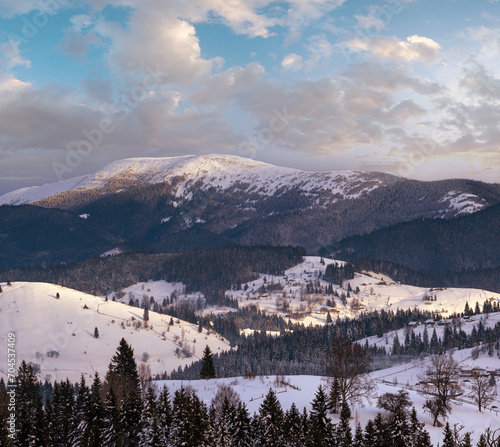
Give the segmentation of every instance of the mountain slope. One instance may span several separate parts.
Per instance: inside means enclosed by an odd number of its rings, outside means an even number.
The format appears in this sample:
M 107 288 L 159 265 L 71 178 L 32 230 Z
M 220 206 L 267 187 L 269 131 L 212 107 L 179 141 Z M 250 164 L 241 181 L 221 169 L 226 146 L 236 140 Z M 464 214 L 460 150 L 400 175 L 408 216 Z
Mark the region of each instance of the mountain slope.
M 449 220 L 433 219 L 417 220 L 388 227 L 366 235 L 352 237 L 343 240 L 331 248 L 334 255 L 344 259 L 349 259 L 357 261 L 363 258 L 390 261 L 415 270 L 434 270 L 440 272 L 451 272 L 469 269 L 484 269 L 500 266 L 500 203 L 471 215 Z
M 169 326 L 170 316 L 149 312 L 148 329 L 144 325 L 142 309 L 129 306 L 52 284 L 42 283 L 13 283 L 8 287 L 3 281 L 0 296 L 0 339 L 6 339 L 8 333 L 16 333 L 16 358 L 41 365 L 41 379 L 60 380 L 67 378 L 74 382 L 78 381 L 81 374 L 85 374 L 87 379 L 92 379 L 96 371 L 105 375 L 110 360 L 123 336 L 134 349 L 136 362 L 140 363 L 146 352 L 149 356 L 148 364 L 153 374 L 171 371 L 201 358 L 204 347 L 208 344 L 214 353 L 229 348 L 229 344 L 217 336 L 198 332 L 197 326 L 183 321 Z M 183 350 L 192 353 L 190 357 L 177 356 L 176 349 Z M 1 363 L 0 373 L 5 379 L 5 364 Z M 59 352 L 58 356 L 50 356 L 50 351 Z M 94 338 L 95 327 L 99 333 L 99 338 Z M 56 293 L 60 293 L 60 298 L 56 299 Z
M 98 255 L 116 245 L 120 240 L 103 228 L 71 212 L 55 209 L 49 209 L 28 205 L 19 206 L 0 206 L 0 269 L 22 265 L 32 265 L 49 264 L 57 262 L 72 262 Z
M 500 201 L 500 185 L 464 180 L 447 180 L 435 182 L 421 182 L 375 172 L 348 171 L 312 172 L 279 167 L 230 155 L 207 155 L 163 158 L 126 159 L 112 163 L 95 174 L 55 184 L 23 189 L 0 197 L 0 204 L 14 204 L 31 203 L 42 207 L 67 209 L 86 216 L 88 222 L 107 231 L 131 250 L 172 252 L 181 250 L 242 244 L 299 245 L 312 252 L 346 237 L 368 233 L 384 227 L 421 218 L 451 218 L 476 212 Z

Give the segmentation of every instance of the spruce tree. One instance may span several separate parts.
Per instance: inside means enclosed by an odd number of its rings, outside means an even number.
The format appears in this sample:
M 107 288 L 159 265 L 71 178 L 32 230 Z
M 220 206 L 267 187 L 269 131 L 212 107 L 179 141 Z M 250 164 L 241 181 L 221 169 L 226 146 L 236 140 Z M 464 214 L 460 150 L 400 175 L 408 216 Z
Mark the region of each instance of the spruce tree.
M 144 309 L 143 315 L 143 319 L 145 322 L 149 321 L 149 309 L 147 305 Z
M 463 437 L 460 447 L 472 447 L 472 443 L 470 433 L 468 432 L 466 432 Z
M 329 399 L 329 408 L 331 412 L 335 414 L 338 413 L 340 405 L 340 387 L 339 383 L 338 378 L 335 377 L 330 388 Z
M 226 395 L 224 399 L 221 410 L 219 415 L 216 416 L 215 424 L 215 443 L 220 446 L 231 445 L 231 433 L 233 429 L 232 425 L 235 415 L 236 410 L 233 405 L 231 405 Z
M 253 438 L 251 430 L 250 417 L 245 403 L 239 402 L 235 415 L 235 418 L 232 426 L 231 437 L 231 447 L 253 447 Z
M 208 379 L 216 377 L 216 373 L 213 359 L 213 355 L 208 345 L 207 344 L 205 349 L 204 349 L 200 374 L 200 379 Z
M 290 409 L 285 412 L 284 427 L 284 431 L 286 435 L 286 442 L 287 447 L 296 447 L 303 446 L 305 442 L 305 436 L 304 436 L 302 420 L 301 415 L 296 406 L 293 402 Z
M 31 365 L 27 365 L 23 359 L 18 370 L 17 380 L 17 400 L 16 404 L 17 408 L 16 421 L 16 439 L 20 445 L 27 445 L 33 433 L 35 416 L 37 409 L 37 401 L 39 394 L 39 387 L 37 383 L 36 376 Z
M 172 420 L 173 416 L 169 390 L 168 387 L 164 386 L 159 396 L 158 401 L 158 413 L 160 432 L 160 441 L 166 445 L 168 441 L 170 435 L 170 431 L 172 424 Z
M 447 422 L 443 431 L 443 442 L 442 446 L 445 447 L 455 447 L 455 443 L 454 439 L 453 434 L 450 427 L 448 422 Z
M 364 441 L 363 430 L 359 422 L 356 427 L 354 439 L 352 446 L 355 447 L 364 447 Z
M 340 418 L 340 422 L 337 428 L 337 435 L 340 442 L 340 447 L 350 447 L 353 441 L 352 436 L 352 432 L 350 427 L 349 420 L 351 417 L 351 412 L 349 406 L 346 401 L 342 403 Z
M 120 436 L 121 430 L 118 406 L 115 394 L 112 387 L 110 387 L 107 394 L 104 404 L 103 430 L 102 432 L 103 444 L 107 447 L 118 447 L 120 444 Z
M 372 447 L 376 445 L 376 435 L 374 422 L 371 420 L 369 420 L 366 425 L 364 431 L 363 439 L 364 441 L 364 447 Z
M 37 447 L 48 446 L 49 444 L 49 438 L 48 425 L 44 410 L 41 396 L 38 393 L 36 400 L 36 407 L 33 422 L 34 423 L 32 431 L 29 436 L 29 446 Z
M 125 394 L 131 394 L 129 393 L 140 394 L 139 379 L 137 368 L 137 364 L 135 360 L 133 348 L 122 338 L 115 354 L 112 358 L 106 375 L 106 379 L 109 385 L 113 388 L 119 407 L 121 406 L 121 402 Z
M 156 395 L 153 389 L 149 388 L 148 392 L 145 397 L 141 419 L 141 430 L 139 436 L 139 447 L 166 447 L 166 443 L 163 443 L 163 439 L 161 437 L 161 433 L 157 409 Z
M 72 423 L 71 443 L 70 445 L 74 447 L 87 446 L 89 441 L 89 434 L 87 416 L 90 398 L 90 391 L 85 381 L 84 375 L 82 373 L 80 381 L 77 387 Z
M 95 339 L 99 338 L 99 332 L 97 327 L 95 327 L 94 332 L 94 338 L 97 338 Z
M 103 407 L 100 395 L 101 391 L 101 382 L 98 373 L 95 373 L 94 381 L 93 381 L 90 392 L 89 404 L 87 409 L 86 418 L 88 426 L 89 440 L 89 446 L 96 447 L 103 445 L 102 433 L 103 425 L 103 418 L 104 414 Z
M 482 433 L 477 444 L 477 447 L 488 447 L 488 445 L 486 441 L 485 435 L 483 434 Z
M 328 410 L 327 398 L 322 386 L 320 384 L 312 402 L 312 409 L 310 413 L 310 437 L 316 446 L 320 447 L 329 445 L 333 430 L 332 424 L 327 414 Z
M 279 447 L 283 446 L 283 427 L 284 415 L 281 404 L 278 400 L 275 392 L 271 389 L 270 389 L 259 409 L 260 423 L 260 441 L 263 446 L 272 447 Z

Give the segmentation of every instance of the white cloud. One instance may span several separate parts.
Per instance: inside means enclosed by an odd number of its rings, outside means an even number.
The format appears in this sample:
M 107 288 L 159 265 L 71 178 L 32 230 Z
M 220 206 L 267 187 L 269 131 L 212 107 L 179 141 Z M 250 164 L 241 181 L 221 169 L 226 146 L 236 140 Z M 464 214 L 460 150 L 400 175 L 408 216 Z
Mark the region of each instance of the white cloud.
M 360 52 L 371 52 L 376 58 L 388 60 L 396 62 L 408 62 L 419 61 L 427 63 L 435 63 L 440 60 L 439 51 L 441 47 L 438 43 L 431 39 L 426 37 L 416 35 L 408 36 L 405 42 L 396 37 L 376 36 L 370 36 L 363 39 L 356 38 L 344 43 L 351 51 Z
M 298 71 L 302 69 L 303 67 L 303 59 L 301 56 L 294 53 L 290 53 L 284 57 L 281 63 L 281 67 L 286 71 Z
M 134 13 L 126 30 L 110 23 L 102 22 L 95 26 L 95 31 L 104 37 L 112 40 L 109 47 L 108 58 L 110 65 L 118 76 L 135 80 L 137 76 L 142 76 L 147 67 L 155 67 L 159 66 L 164 73 L 164 82 L 186 83 L 192 82 L 204 74 L 210 73 L 214 64 L 218 60 L 207 60 L 202 57 L 199 42 L 194 26 L 185 20 L 174 17 L 168 13 L 161 13 L 142 9 Z
M 19 48 L 20 42 L 15 40 L 8 40 L 0 45 L 0 57 L 4 60 L 4 64 L 8 70 L 15 67 L 19 66 L 23 66 L 27 68 L 31 68 L 31 64 L 30 60 L 23 58 Z M 0 58 L 0 66 L 2 65 Z

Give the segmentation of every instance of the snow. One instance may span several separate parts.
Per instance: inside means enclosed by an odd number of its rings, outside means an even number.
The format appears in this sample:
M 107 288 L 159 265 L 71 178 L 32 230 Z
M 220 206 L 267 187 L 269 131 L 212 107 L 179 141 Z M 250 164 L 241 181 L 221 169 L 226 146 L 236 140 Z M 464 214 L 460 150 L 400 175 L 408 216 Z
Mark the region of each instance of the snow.
M 217 392 L 219 386 L 223 384 L 232 386 L 247 406 L 250 414 L 258 413 L 260 405 L 270 388 L 274 390 L 284 410 L 289 409 L 294 402 L 300 412 L 304 407 L 310 412 L 312 401 L 319 385 L 328 387 L 328 382 L 326 378 L 317 376 L 259 376 L 254 378 L 240 377 L 189 381 L 185 380 L 161 381 L 155 382 L 160 390 L 165 384 L 172 394 L 182 387 L 192 387 L 206 404 L 209 404 Z M 376 385 L 375 397 L 369 401 L 365 399 L 362 406 L 355 406 L 352 416 L 351 425 L 353 432 L 358 421 L 364 428 L 369 419 L 373 420 L 379 412 L 384 412 L 377 405 L 377 397 L 385 393 L 396 393 L 402 389 L 408 391 L 410 399 L 417 412 L 418 419 L 425 424 L 425 429 L 429 432 L 434 446 L 442 443 L 443 435 L 443 427 L 432 427 L 433 419 L 422 410 L 426 399 L 416 391 L 416 384 L 423 373 L 427 364 L 426 361 L 417 361 L 374 372 L 370 374 Z M 448 420 L 452 428 L 454 424 L 464 425 L 464 431 L 472 431 L 471 437 L 474 443 L 479 439 L 480 434 L 490 427 L 494 430 L 500 427 L 500 418 L 497 411 L 491 409 L 492 405 L 500 407 L 500 400 L 497 396 L 489 408 L 480 413 L 475 405 L 469 402 L 471 398 L 464 398 L 460 405 L 452 404 L 452 412 Z M 470 355 L 470 350 L 455 352 L 456 361 Z M 488 362 L 500 366 L 500 359 L 489 357 Z M 339 415 L 330 415 L 334 423 L 339 422 Z M 466 388 L 466 394 L 471 390 Z
M 463 312 L 466 302 L 474 309 L 476 301 L 482 306 L 485 300 L 490 299 L 500 300 L 500 294 L 478 289 L 452 288 L 443 288 L 435 289 L 399 284 L 388 276 L 371 272 L 356 273 L 354 279 L 344 282 L 343 287 L 332 285 L 339 294 L 347 293 L 348 283 L 353 290 L 344 307 L 341 300 L 331 295 L 303 295 L 308 281 L 317 282 L 325 288 L 330 284 L 321 278 L 324 274 L 327 265 L 333 263 L 344 265 L 343 261 L 311 256 L 306 256 L 303 263 L 288 269 L 282 276 L 262 275 L 259 279 L 243 284 L 241 290 L 229 290 L 225 293 L 238 301 L 240 307 L 254 305 L 269 313 L 276 313 L 294 322 L 317 325 L 326 324 L 328 310 L 333 318 L 354 318 L 362 311 L 410 309 L 440 313 L 444 317 Z M 280 284 L 283 288 L 274 292 L 258 293 L 259 288 L 266 284 Z M 282 299 L 284 290 L 290 308 L 285 312 L 277 305 Z M 352 307 L 354 298 L 358 300 L 362 308 L 358 309 Z M 327 299 L 335 302 L 335 308 L 326 306 Z M 436 297 L 436 301 L 425 301 L 426 296 Z M 359 286 L 359 293 L 354 292 Z M 323 258 L 324 265 L 320 262 Z
M 346 198 L 356 198 L 383 185 L 383 181 L 379 179 L 362 188 L 358 187 L 366 178 L 367 174 L 361 171 L 336 171 L 324 172 L 302 171 L 297 169 L 280 167 L 253 160 L 231 155 L 210 154 L 208 155 L 153 158 L 131 158 L 113 162 L 94 174 L 45 185 L 21 189 L 0 196 L 0 204 L 27 204 L 69 190 L 84 190 L 104 187 L 111 179 L 130 180 L 134 182 L 147 182 L 151 183 L 168 182 L 175 177 L 183 178 L 176 187 L 175 193 L 180 200 L 188 200 L 191 194 L 192 185 L 195 180 L 201 182 L 199 189 L 206 190 L 211 187 L 226 191 L 237 184 L 250 185 L 241 187 L 268 196 L 275 194 L 279 189 L 283 192 L 299 188 L 306 193 L 315 195 L 322 191 L 328 191 Z M 351 193 L 351 189 L 357 191 Z
M 450 191 L 439 201 L 448 205 L 447 209 L 443 211 L 445 213 L 457 211 L 456 215 L 465 214 L 469 214 L 473 213 L 482 209 L 487 205 L 486 201 L 485 201 L 476 195 L 457 191 Z
M 177 302 L 186 301 L 195 302 L 199 299 L 205 300 L 203 293 L 197 292 L 186 294 L 186 286 L 181 282 L 168 282 L 164 280 L 155 281 L 140 282 L 123 289 L 126 295 L 121 299 L 123 303 L 128 303 L 131 298 L 141 300 L 145 295 L 149 300 L 152 296 L 157 303 L 161 304 L 164 298 L 170 298 L 174 291 L 177 296 Z
M 117 247 L 116 247 L 100 255 L 100 257 L 113 256 L 118 255 L 122 253 L 123 253 L 121 249 Z
M 145 352 L 149 354 L 148 364 L 153 374 L 171 371 L 199 359 L 207 343 L 213 352 L 230 349 L 228 342 L 216 335 L 198 332 L 198 326 L 181 320 L 169 327 L 170 316 L 149 312 L 148 328 L 144 328 L 143 313 L 141 309 L 52 284 L 40 283 L 16 282 L 9 286 L 0 282 L 3 291 L 0 295 L 0 341 L 5 340 L 8 333 L 15 332 L 17 359 L 40 364 L 41 370 L 40 379 L 59 380 L 67 378 L 76 383 L 82 373 L 90 380 L 96 371 L 103 376 L 122 336 L 134 348 L 136 362 L 140 363 Z M 175 354 L 181 343 L 195 354 L 189 358 L 180 358 Z M 0 366 L 0 376 L 6 378 L 6 364 L 2 362 Z M 59 351 L 59 357 L 50 358 L 46 355 L 49 350 Z M 99 332 L 99 338 L 93 338 L 95 326 Z M 56 293 L 60 293 L 60 298 L 56 299 Z M 133 327 L 140 323 L 142 328 Z

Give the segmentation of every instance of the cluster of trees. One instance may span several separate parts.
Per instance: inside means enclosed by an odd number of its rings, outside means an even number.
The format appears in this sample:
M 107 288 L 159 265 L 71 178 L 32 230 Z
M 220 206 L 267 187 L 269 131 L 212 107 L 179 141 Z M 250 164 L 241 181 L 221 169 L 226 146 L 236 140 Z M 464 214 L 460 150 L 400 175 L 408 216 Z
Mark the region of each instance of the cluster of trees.
M 110 295 L 118 292 L 129 285 L 150 280 L 164 280 L 174 282 L 184 282 L 187 292 L 202 291 L 207 298 L 208 304 L 214 304 L 225 299 L 224 292 L 234 286 L 257 278 L 259 274 L 281 274 L 287 269 L 302 262 L 305 252 L 302 248 L 289 247 L 256 246 L 254 247 L 228 247 L 216 250 L 194 250 L 189 252 L 156 254 L 136 253 L 94 258 L 73 264 L 65 265 L 54 265 L 46 267 L 20 268 L 7 271 L 4 276 L 11 280 L 34 281 L 54 283 L 96 295 Z
M 470 268 L 464 269 L 446 271 L 444 272 L 434 268 L 420 269 L 410 268 L 406 266 L 388 259 L 381 259 L 359 258 L 355 265 L 357 271 L 371 271 L 384 274 L 402 283 L 423 287 L 455 287 L 484 289 L 496 292 L 500 292 L 500 266 Z M 461 253 L 466 253 L 463 249 Z
M 403 328 L 411 321 L 423 322 L 430 318 L 439 318 L 436 314 L 415 309 L 392 311 L 384 310 L 360 314 L 355 320 L 347 319 L 333 319 L 327 326 L 309 327 L 293 323 L 275 315 L 268 315 L 254 307 L 250 306 L 225 315 L 208 315 L 201 320 L 202 326 L 212 328 L 239 347 L 235 350 L 216 354 L 216 362 L 217 374 L 223 377 L 250 374 L 264 375 L 275 374 L 305 374 L 320 375 L 324 374 L 323 353 L 334 339 L 343 338 L 354 341 L 373 336 L 383 337 L 385 333 Z M 366 343 L 363 347 L 373 358 L 372 368 L 377 369 L 408 361 L 421 356 L 442 353 L 451 348 L 462 349 L 480 346 L 490 354 L 500 353 L 500 324 L 486 328 L 481 321 L 468 335 L 461 329 L 458 317 L 452 324 L 445 327 L 443 337 L 438 337 L 434 329 L 430 334 L 425 328 L 422 336 L 408 329 L 404 341 L 395 336 L 392 345 L 370 346 Z M 196 379 L 199 375 L 200 363 L 197 362 L 160 377 L 176 379 Z M 239 331 L 242 327 L 256 329 L 254 335 L 242 336 Z M 280 331 L 280 337 L 268 336 L 265 331 Z
M 354 278 L 355 269 L 353 263 L 347 262 L 344 264 L 333 263 L 326 266 L 325 273 L 323 276 L 323 279 L 337 285 L 342 286 L 345 280 L 349 280 Z
M 83 376 L 78 384 L 71 384 L 68 380 L 54 383 L 48 387 L 39 384 L 31 367 L 22 362 L 17 375 L 17 409 L 15 434 L 9 431 L 6 424 L 8 399 L 5 386 L 0 387 L 0 445 L 7 447 L 22 446 L 50 447 L 89 446 L 119 447 L 124 446 L 159 447 L 193 446 L 226 447 L 431 447 L 430 436 L 418 419 L 415 408 L 409 411 L 411 403 L 407 392 L 387 393 L 378 398 L 378 405 L 383 411 L 363 427 L 359 423 L 352 431 L 350 403 L 357 399 L 352 390 L 368 390 L 352 378 L 366 370 L 366 356 L 347 340 L 339 340 L 340 346 L 331 358 L 350 365 L 347 371 L 342 365 L 331 371 L 334 377 L 329 394 L 324 387 L 319 386 L 311 403 L 311 411 L 300 411 L 294 403 L 284 412 L 273 388 L 269 389 L 257 412 L 252 416 L 233 388 L 226 385 L 220 386 L 210 406 L 206 405 L 191 387 L 182 387 L 172 395 L 166 386 L 158 392 L 149 380 L 140 382 L 132 348 L 122 339 L 111 361 L 104 382 L 97 373 L 89 387 Z M 470 433 L 461 433 L 462 427 L 446 425 L 443 434 L 443 447 L 472 447 Z M 477 447 L 487 447 L 489 441 L 499 442 L 495 432 L 488 430 L 480 439 Z M 204 357 L 205 366 L 210 369 L 211 360 L 210 351 L 207 346 Z M 448 369 L 448 363 L 441 369 L 432 363 L 432 374 L 440 374 Z M 339 413 L 338 423 L 334 423 L 329 415 Z M 346 380 L 344 384 L 339 380 L 343 376 Z M 205 377 L 212 377 L 212 371 Z

